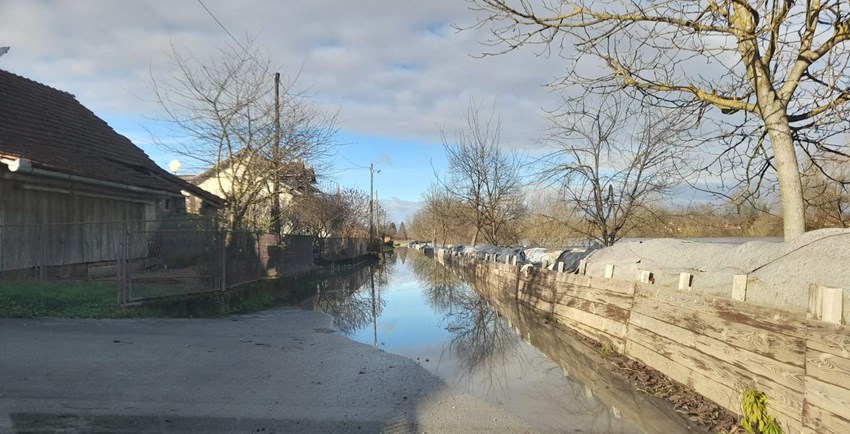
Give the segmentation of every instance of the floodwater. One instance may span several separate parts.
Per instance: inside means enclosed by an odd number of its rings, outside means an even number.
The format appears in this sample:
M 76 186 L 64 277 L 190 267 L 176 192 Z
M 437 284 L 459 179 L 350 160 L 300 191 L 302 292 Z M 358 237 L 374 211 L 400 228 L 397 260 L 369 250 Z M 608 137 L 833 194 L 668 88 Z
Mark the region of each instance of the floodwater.
M 449 270 L 417 251 L 397 248 L 397 253 L 389 255 L 381 262 L 358 270 L 343 271 L 337 277 L 319 282 L 315 296 L 305 303 L 306 307 L 331 314 L 336 328 L 354 340 L 413 359 L 452 386 L 482 399 L 501 405 L 542 432 L 609 432 L 613 433 L 656 432 L 676 433 L 689 431 L 687 422 L 654 399 L 637 392 L 580 350 L 577 342 L 527 310 L 515 304 L 500 307 L 499 313 Z

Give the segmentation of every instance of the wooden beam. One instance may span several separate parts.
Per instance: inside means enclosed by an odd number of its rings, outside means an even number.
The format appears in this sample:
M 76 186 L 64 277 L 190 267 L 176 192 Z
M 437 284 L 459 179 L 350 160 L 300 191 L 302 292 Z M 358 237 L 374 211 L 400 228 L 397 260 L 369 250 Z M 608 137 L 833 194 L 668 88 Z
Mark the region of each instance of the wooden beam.
M 733 278 L 732 299 L 742 301 L 746 301 L 747 295 L 747 285 L 748 275 L 744 274 L 742 275 L 735 275 Z
M 687 291 L 691 291 L 693 290 L 692 286 L 693 278 L 692 274 L 683 272 L 680 275 L 678 287 L 679 290 Z
M 808 318 L 835 324 L 841 324 L 843 320 L 843 289 L 839 288 L 833 288 L 812 284 L 809 288 Z
M 605 274 L 605 278 L 607 279 L 611 279 L 613 278 L 614 270 L 614 265 L 612 264 L 606 264 Z

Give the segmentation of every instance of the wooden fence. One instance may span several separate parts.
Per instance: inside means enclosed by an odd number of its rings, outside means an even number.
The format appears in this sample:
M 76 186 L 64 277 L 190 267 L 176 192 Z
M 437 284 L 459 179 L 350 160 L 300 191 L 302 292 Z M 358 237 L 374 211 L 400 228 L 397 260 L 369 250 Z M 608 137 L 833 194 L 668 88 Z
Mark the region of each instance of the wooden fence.
M 850 327 L 818 320 L 825 318 L 820 288 L 812 286 L 810 313 L 774 309 L 728 298 L 705 296 L 684 290 L 656 286 L 646 282 L 629 282 L 473 259 L 437 251 L 437 260 L 460 271 L 463 275 L 491 291 L 512 294 L 517 301 L 533 308 L 559 325 L 583 334 L 655 369 L 736 413 L 740 412 L 740 395 L 747 388 L 757 388 L 769 397 L 769 407 L 788 433 L 850 433 Z

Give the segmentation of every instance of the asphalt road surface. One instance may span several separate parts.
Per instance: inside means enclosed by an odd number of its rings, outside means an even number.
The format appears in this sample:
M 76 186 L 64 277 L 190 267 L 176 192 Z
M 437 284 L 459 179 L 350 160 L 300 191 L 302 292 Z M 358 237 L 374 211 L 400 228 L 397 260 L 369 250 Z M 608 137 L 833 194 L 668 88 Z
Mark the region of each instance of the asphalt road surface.
M 503 409 L 451 389 L 415 362 L 350 340 L 331 330 L 331 318 L 321 313 L 287 309 L 278 309 L 257 314 L 211 319 L 45 320 L 0 319 L 0 432 L 135 432 L 199 433 L 378 432 L 400 433 L 531 432 L 526 422 L 511 416 Z

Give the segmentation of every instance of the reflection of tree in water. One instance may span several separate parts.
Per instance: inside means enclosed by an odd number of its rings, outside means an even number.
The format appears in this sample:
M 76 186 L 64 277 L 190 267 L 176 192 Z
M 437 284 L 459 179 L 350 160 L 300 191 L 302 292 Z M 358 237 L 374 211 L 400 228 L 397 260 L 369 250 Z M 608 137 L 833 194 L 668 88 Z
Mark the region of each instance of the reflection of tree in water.
M 405 264 L 407 257 L 408 252 L 408 248 L 404 247 L 400 247 L 402 248 L 396 248 L 395 251 L 402 264 Z
M 351 271 L 344 271 L 340 274 L 323 279 L 317 283 L 317 292 L 313 302 L 313 309 L 324 312 L 332 316 L 334 327 L 348 335 L 373 323 L 376 316 L 380 316 L 386 303 L 380 296 L 378 285 L 381 266 L 374 264 Z
M 490 305 L 473 291 L 452 271 L 423 255 L 411 255 L 413 272 L 425 286 L 426 298 L 429 304 L 435 311 L 443 314 L 447 329 L 452 335 L 451 344 L 445 349 L 453 352 L 458 363 L 461 372 L 470 377 L 474 374 L 482 375 L 490 389 L 499 388 L 506 392 L 505 385 L 506 370 L 510 361 L 515 360 L 521 363 L 526 362 L 519 349 L 519 341 L 510 327 Z
M 547 368 L 531 361 L 522 350 L 518 333 L 525 337 L 551 360 L 562 360 L 565 352 L 569 352 L 570 348 L 562 348 L 551 337 L 553 333 L 558 333 L 552 324 L 543 322 L 536 314 L 521 306 L 509 303 L 503 306 L 507 318 L 511 318 L 518 327 L 515 332 L 511 325 L 484 300 L 479 296 L 455 273 L 424 255 L 412 254 L 407 258 L 412 260 L 412 270 L 424 287 L 429 305 L 436 311 L 442 314 L 448 330 L 452 335 L 452 341 L 445 351 L 452 351 L 458 363 L 459 374 L 471 381 L 475 378 L 481 378 L 488 393 L 498 391 L 507 398 L 510 393 L 508 382 L 509 369 L 513 366 L 528 371 Z M 542 389 L 538 392 L 555 394 L 550 398 L 553 402 L 569 402 L 567 411 L 576 417 L 581 417 L 583 426 L 592 427 L 591 432 L 621 432 L 628 428 L 612 416 L 610 407 L 594 397 L 589 388 L 577 381 L 565 381 Z M 570 371 L 574 368 L 564 367 Z

